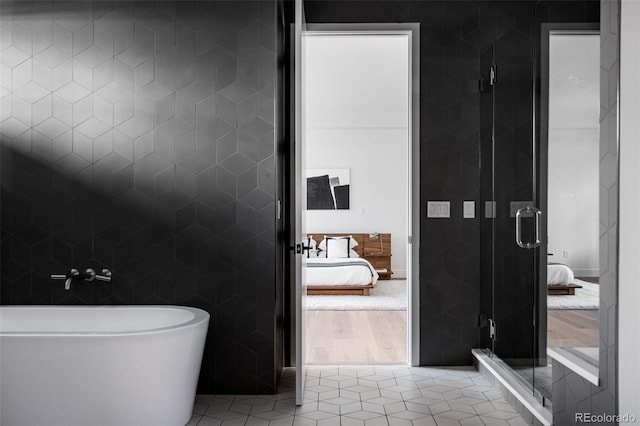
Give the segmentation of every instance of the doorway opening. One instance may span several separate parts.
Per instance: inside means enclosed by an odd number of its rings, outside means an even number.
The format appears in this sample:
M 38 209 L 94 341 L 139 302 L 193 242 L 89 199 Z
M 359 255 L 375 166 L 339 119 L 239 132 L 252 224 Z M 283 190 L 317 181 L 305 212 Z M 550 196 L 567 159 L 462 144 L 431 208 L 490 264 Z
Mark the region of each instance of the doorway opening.
M 417 262 L 417 247 L 411 244 L 414 218 L 414 177 L 412 172 L 414 155 L 414 104 L 411 30 L 349 29 L 310 24 L 305 34 L 302 72 L 303 100 L 303 138 L 305 150 L 307 192 L 306 231 L 311 249 L 306 260 L 306 359 L 308 364 L 413 364 L 411 337 L 416 331 L 412 322 L 412 303 L 417 293 L 414 267 Z M 336 251 L 341 237 L 347 237 L 345 251 Z M 347 263 L 361 264 L 357 268 Z

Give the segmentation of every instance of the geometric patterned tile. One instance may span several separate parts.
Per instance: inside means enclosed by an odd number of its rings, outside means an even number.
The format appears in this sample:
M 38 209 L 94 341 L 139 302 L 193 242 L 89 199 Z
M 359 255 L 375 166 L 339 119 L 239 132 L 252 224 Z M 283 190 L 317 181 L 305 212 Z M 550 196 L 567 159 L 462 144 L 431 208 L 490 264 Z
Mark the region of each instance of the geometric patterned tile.
M 23 62 L 31 56 L 19 49 L 14 46 L 10 46 L 0 52 L 0 61 L 8 67 L 12 68 Z
M 42 12 L 40 3 L 22 3 L 18 13 L 2 4 L 0 52 L 1 104 L 0 133 L 12 155 L 0 155 L 3 174 L 0 204 L 18 218 L 32 218 L 32 225 L 45 231 L 56 250 L 43 250 L 41 241 L 26 241 L 15 236 L 26 225 L 23 220 L 2 221 L 2 234 L 24 250 L 0 250 L 0 264 L 22 264 L 32 273 L 23 280 L 3 275 L 2 303 L 31 303 L 29 286 L 41 286 L 37 278 L 52 271 L 42 271 L 42 265 L 72 262 L 74 267 L 108 267 L 115 273 L 112 287 L 92 286 L 51 293 L 50 303 L 148 303 L 152 300 L 198 306 L 222 318 L 210 335 L 202 367 L 201 389 L 210 392 L 225 389 L 256 394 L 274 391 L 275 354 L 263 348 L 274 345 L 275 335 L 262 325 L 274 321 L 275 292 L 269 292 L 268 300 L 250 301 L 243 297 L 265 280 L 275 286 L 275 265 L 260 262 L 275 246 L 251 252 L 254 259 L 239 256 L 238 243 L 258 240 L 274 230 L 263 216 L 249 215 L 239 208 L 238 177 L 219 164 L 235 153 L 237 125 L 224 123 L 217 107 L 215 89 L 217 66 L 237 60 L 240 34 L 229 24 L 255 28 L 258 22 L 275 34 L 276 14 L 257 14 L 259 1 L 239 2 L 230 7 L 219 7 L 218 2 L 163 2 L 114 2 L 103 8 L 100 2 L 55 2 L 55 11 Z M 275 82 L 275 61 L 266 70 L 252 65 L 241 77 L 248 82 L 235 93 L 242 98 L 273 97 Z M 243 172 L 256 166 L 254 158 L 267 158 L 274 155 L 273 135 L 270 149 L 265 142 L 245 141 L 242 153 L 225 163 L 232 170 Z M 272 204 L 276 182 L 242 178 L 242 195 L 255 206 Z M 290 413 L 272 413 L 272 407 L 254 406 L 257 421 L 285 422 Z M 216 159 L 217 139 L 228 134 L 231 151 L 224 158 Z M 260 277 L 238 279 L 248 265 L 260 265 Z M 217 309 L 236 294 L 242 309 Z M 227 420 L 245 423 L 251 412 L 245 410 Z M 233 85 L 240 76 L 238 72 L 225 74 L 226 85 Z M 39 195 L 51 198 L 48 209 L 42 210 Z M 223 282 L 227 297 L 218 300 L 219 281 Z M 92 243 L 86 233 L 93 229 L 101 233 Z M 263 41 L 275 53 L 275 37 Z M 207 272 L 213 264 L 219 273 L 213 276 Z M 217 34 L 222 34 L 225 48 L 219 46 Z M 267 115 L 263 121 L 273 123 L 275 117 Z M 272 123 L 265 133 L 274 135 Z M 205 32 L 213 37 L 202 43 Z M 240 350 L 244 357 L 230 357 Z M 218 186 L 231 192 L 223 195 Z M 217 424 L 210 416 L 204 421 Z
M 68 102 L 74 103 L 88 95 L 90 92 L 89 90 L 72 81 L 59 89 L 54 93 L 58 96 Z
M 72 123 L 74 127 L 93 117 L 92 105 L 93 103 L 93 95 L 89 94 L 73 103 L 72 110 Z
M 234 82 L 234 83 L 219 92 L 228 99 L 237 104 L 245 100 L 255 93 L 255 90 L 250 88 L 242 83 L 238 81 Z
M 11 139 L 15 138 L 22 134 L 29 129 L 29 126 L 16 119 L 12 117 L 9 117 L 0 124 L 0 132 L 2 132 L 2 135 Z
M 32 83 L 33 77 L 33 60 L 29 59 L 12 68 L 11 74 L 12 78 L 11 87 L 15 93 L 23 86 Z
M 114 81 L 114 62 L 112 58 L 108 58 L 107 60 L 93 68 L 93 89 L 94 91 L 98 90 L 106 85 Z
M 14 90 L 16 94 L 29 103 L 33 103 L 42 98 L 50 93 L 48 90 L 37 84 L 33 82 L 28 82 L 28 83 Z
M 62 26 L 55 22 L 54 21 L 52 32 L 53 32 L 52 43 L 54 47 L 62 51 L 67 54 L 72 54 L 73 34 Z
M 97 138 L 108 131 L 111 127 L 107 124 L 100 120 L 94 117 L 84 121 L 84 122 L 77 126 L 76 125 L 76 130 L 82 133 L 92 139 L 96 139 Z
M 59 136 L 69 130 L 69 127 L 63 123 L 52 117 L 37 125 L 35 128 L 38 132 L 51 138 L 55 138 Z
M 421 398 L 402 399 L 376 398 L 363 402 L 363 395 L 371 393 L 372 386 L 379 391 L 399 386 L 399 382 L 410 387 L 410 383 L 424 382 L 425 378 L 448 376 L 458 379 L 458 389 L 472 388 L 474 379 L 484 380 L 480 373 L 471 368 L 431 368 L 399 366 L 310 366 L 307 371 L 305 402 L 302 406 L 295 406 L 295 369 L 285 369 L 278 393 L 272 396 L 258 397 L 235 395 L 197 395 L 191 425 L 226 424 L 230 421 L 237 421 L 243 424 L 268 425 L 388 425 L 472 425 L 527 424 L 503 399 L 493 401 L 506 411 L 496 408 L 488 398 L 474 399 L 463 397 L 453 400 L 459 409 L 451 409 L 445 401 L 433 411 L 430 406 L 420 404 Z M 442 393 L 442 387 L 432 383 L 424 383 L 420 390 L 433 394 Z M 327 384 L 331 382 L 337 385 L 336 389 L 319 384 L 321 382 Z M 498 389 L 486 385 L 485 392 L 489 393 Z M 351 397 L 334 396 L 340 394 L 346 390 Z M 473 410 L 473 406 L 481 406 L 480 415 Z M 336 392 L 328 398 L 323 394 L 329 391 Z M 447 398 L 442 394 L 440 400 Z
M 93 88 L 93 67 L 79 60 L 79 56 L 74 56 L 71 61 L 72 63 L 73 77 L 73 81 L 87 89 L 92 90 Z
M 0 64 L 0 87 L 1 87 L 6 91 L 10 91 L 12 87 L 12 73 L 11 68 L 3 64 Z
M 85 15 L 75 10 L 72 10 L 68 12 L 57 18 L 56 18 L 54 22 L 70 32 L 73 33 L 88 24 L 92 20 Z
M 101 88 L 97 90 L 97 94 L 103 98 L 115 104 L 115 103 L 125 97 L 132 97 L 133 94 L 125 87 L 121 85 L 114 81 L 111 81 Z
M 88 48 L 93 44 L 94 28 L 93 22 L 88 21 L 91 21 L 86 16 L 84 17 L 85 21 L 79 18 L 80 14 L 76 14 L 73 19 L 79 19 L 73 25 L 77 29 L 71 30 L 67 27 L 73 34 L 73 54 L 75 55 L 83 51 Z M 90 22 L 78 29 L 77 27 L 83 22 Z M 70 18 L 69 22 L 73 21 Z
M 138 89 L 137 93 L 146 99 L 150 101 L 155 102 L 165 97 L 171 93 L 171 92 L 158 83 L 150 83 Z
M 35 56 L 35 60 L 36 59 L 45 65 L 50 68 L 55 68 L 70 57 L 68 54 L 60 50 L 53 46 L 52 46 L 42 51 Z
M 32 113 L 33 111 L 30 107 L 31 103 L 25 100 L 20 97 L 13 95 L 15 96 L 6 96 L 11 98 L 11 116 L 22 122 L 26 124 L 32 124 Z
M 113 125 L 114 117 L 114 107 L 112 103 L 100 97 L 101 96 L 94 95 L 92 101 L 93 99 L 93 113 L 94 117 L 109 125 L 109 129 L 111 129 Z
M 75 55 L 75 57 L 84 64 L 91 68 L 95 68 L 95 67 L 110 58 L 110 54 L 95 46 L 92 46 L 78 54 Z M 63 61 L 64 59 L 58 61 L 58 63 Z
M 73 61 L 67 60 L 51 70 L 52 81 L 51 86 L 52 90 L 55 91 L 63 87 L 68 83 L 72 81 L 72 77 Z M 34 71 L 36 69 L 34 65 Z
M 51 68 L 38 61 L 32 61 L 32 80 L 44 88 L 50 91 L 54 91 L 53 80 L 53 73 Z
M 118 131 L 119 131 L 129 137 L 134 139 L 142 135 L 151 129 L 151 126 L 138 119 L 134 117 L 128 120 L 121 124 L 117 127 Z
M 12 96 L 8 95 L 4 96 L 0 99 L 0 122 L 11 117 L 12 107 L 11 108 L 12 102 Z
M 52 116 L 52 112 L 53 102 L 52 96 L 47 96 L 32 104 L 32 124 L 36 125 L 42 122 L 48 118 Z
M 34 34 L 32 32 L 29 24 L 24 20 L 14 20 L 12 23 L 12 29 L 11 44 L 22 51 L 31 55 L 33 53 L 32 49 L 33 45 L 33 38 Z

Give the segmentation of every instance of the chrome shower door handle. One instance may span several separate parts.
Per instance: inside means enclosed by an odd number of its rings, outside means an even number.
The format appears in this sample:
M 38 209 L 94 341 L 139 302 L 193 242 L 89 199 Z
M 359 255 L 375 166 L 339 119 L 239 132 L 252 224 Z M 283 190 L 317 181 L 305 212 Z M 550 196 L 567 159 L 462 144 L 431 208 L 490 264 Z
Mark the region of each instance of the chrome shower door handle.
M 525 249 L 531 249 L 540 246 L 541 242 L 540 235 L 540 231 L 541 211 L 534 207 L 530 206 L 526 206 L 517 210 L 515 217 L 515 239 L 518 246 Z M 535 242 L 531 243 L 530 242 L 526 243 L 522 242 L 522 226 L 521 222 L 523 213 L 530 213 L 533 212 L 535 217 Z
M 542 214 L 540 210 L 534 207 L 530 207 L 534 212 L 536 225 L 535 240 L 535 241 L 530 248 L 535 248 L 540 246 L 541 242 L 540 232 L 541 224 L 541 216 Z
M 528 207 L 524 207 L 526 208 L 521 208 L 516 211 L 515 218 L 515 241 L 518 246 L 522 248 L 527 248 L 523 242 L 522 240 L 521 223 L 521 218 L 522 212 L 528 209 Z

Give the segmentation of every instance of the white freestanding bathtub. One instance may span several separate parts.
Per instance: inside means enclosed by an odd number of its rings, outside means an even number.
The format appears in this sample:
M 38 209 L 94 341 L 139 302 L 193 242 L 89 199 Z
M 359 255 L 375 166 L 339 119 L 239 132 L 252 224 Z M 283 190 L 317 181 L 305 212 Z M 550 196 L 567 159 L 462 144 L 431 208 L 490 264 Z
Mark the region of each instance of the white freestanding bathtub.
M 146 426 L 184 426 L 191 418 L 209 318 L 209 313 L 196 308 L 173 306 L 5 306 L 0 308 L 0 424 L 8 426 Z

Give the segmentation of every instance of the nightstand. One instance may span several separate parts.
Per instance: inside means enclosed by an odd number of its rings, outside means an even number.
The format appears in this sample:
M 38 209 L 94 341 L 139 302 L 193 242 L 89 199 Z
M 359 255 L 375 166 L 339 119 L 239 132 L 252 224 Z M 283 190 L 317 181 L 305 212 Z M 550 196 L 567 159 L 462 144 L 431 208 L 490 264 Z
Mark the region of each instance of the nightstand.
M 368 234 L 364 234 L 364 246 L 363 248 L 364 258 L 370 262 L 379 274 L 379 279 L 384 280 L 390 280 L 393 273 L 391 267 L 391 234 L 380 234 L 376 237 L 372 237 Z

